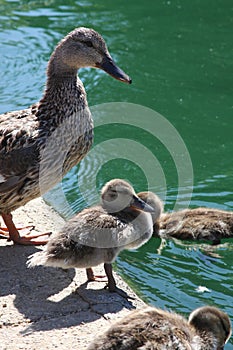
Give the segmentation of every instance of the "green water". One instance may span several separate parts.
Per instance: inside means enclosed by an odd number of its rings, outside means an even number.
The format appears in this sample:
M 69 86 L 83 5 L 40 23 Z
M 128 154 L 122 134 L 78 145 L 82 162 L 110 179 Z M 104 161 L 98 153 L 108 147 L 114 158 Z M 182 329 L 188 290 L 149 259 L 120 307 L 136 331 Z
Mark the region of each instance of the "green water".
M 90 26 L 100 32 L 104 37 L 114 58 L 122 69 L 132 77 L 133 84 L 129 86 L 116 81 L 102 72 L 90 69 L 79 72 L 86 88 L 90 106 L 115 102 L 125 102 L 140 105 L 137 110 L 148 107 L 163 116 L 174 128 L 170 135 L 168 125 L 166 143 L 160 140 L 161 118 L 155 113 L 151 134 L 142 126 L 138 127 L 133 123 L 126 125 L 119 116 L 119 123 L 113 123 L 111 117 L 108 125 L 102 125 L 95 107 L 93 113 L 96 122 L 94 156 L 88 156 L 80 166 L 72 170 L 63 181 L 63 189 L 66 195 L 66 203 L 61 200 L 55 191 L 46 197 L 66 216 L 70 215 L 70 206 L 79 211 L 87 204 L 82 192 L 83 188 L 88 188 L 88 201 L 93 202 L 98 199 L 98 191 L 106 180 L 117 176 L 131 181 L 137 191 L 145 190 L 148 182 L 147 171 L 140 164 L 148 162 L 153 176 L 148 186 L 166 200 L 166 210 L 172 210 L 178 195 L 179 207 L 188 205 L 188 198 L 191 192 L 190 187 L 193 181 L 193 191 L 190 207 L 209 206 L 233 211 L 232 164 L 233 142 L 233 69 L 232 58 L 233 4 L 231 0 L 161 1 L 105 1 L 97 3 L 93 1 L 4 1 L 0 0 L 0 53 L 1 57 L 0 84 L 1 113 L 26 107 L 40 98 L 45 81 L 46 64 L 55 45 L 66 33 L 78 26 Z M 187 314 L 194 308 L 207 303 L 216 305 L 228 313 L 233 321 L 233 296 L 231 255 L 233 247 L 233 240 L 229 240 L 218 247 L 213 248 L 207 245 L 183 244 L 171 241 L 164 243 L 156 238 L 136 251 L 122 252 L 114 266 L 148 303 Z M 186 147 L 183 154 L 177 147 L 177 136 L 174 131 L 178 132 Z M 141 123 L 149 118 L 144 110 L 136 118 Z M 110 140 L 108 147 L 112 153 L 112 160 L 107 157 L 105 142 Z M 145 153 L 136 151 L 138 144 L 143 146 Z M 199 292 L 198 286 L 205 286 L 209 291 Z M 225 348 L 233 349 L 233 340 Z M 179 174 L 184 174 L 184 179 L 179 183 Z M 137 158 L 127 157 L 127 152 Z M 192 168 L 188 162 L 189 154 Z M 150 155 L 155 163 L 150 162 Z

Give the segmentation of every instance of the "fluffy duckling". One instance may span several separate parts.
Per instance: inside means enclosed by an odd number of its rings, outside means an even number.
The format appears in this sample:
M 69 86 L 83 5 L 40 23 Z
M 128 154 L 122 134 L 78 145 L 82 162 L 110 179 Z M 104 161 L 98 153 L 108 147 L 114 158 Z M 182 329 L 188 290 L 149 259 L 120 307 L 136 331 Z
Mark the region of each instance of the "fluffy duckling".
M 214 307 L 208 306 L 204 306 L 193 311 L 190 316 L 188 321 L 183 317 L 175 313 L 164 311 L 160 309 L 149 307 L 143 310 L 132 311 L 130 314 L 110 327 L 105 334 L 96 339 L 88 348 L 88 350 L 140 350 L 172 350 L 176 349 L 185 350 L 222 350 L 231 335 L 231 326 L 229 318 L 225 313 Z
M 36 253 L 29 257 L 28 266 L 33 267 L 37 265 L 41 265 L 65 268 L 86 268 L 87 276 L 89 281 L 96 279 L 91 267 L 104 263 L 104 267 L 108 280 L 108 287 L 111 292 L 117 290 L 116 283 L 112 274 L 112 263 L 120 252 L 124 249 L 129 249 L 136 248 L 142 245 L 152 236 L 153 230 L 153 225 L 151 215 L 154 209 L 147 204 L 136 195 L 132 186 L 125 181 L 120 179 L 114 179 L 105 184 L 101 192 L 101 204 L 83 210 L 70 220 L 66 224 L 62 231 L 51 235 L 50 239 L 43 251 Z
M 149 191 L 147 192 L 141 192 L 137 194 L 140 199 L 141 199 L 148 204 L 155 210 L 153 211 L 155 212 L 151 213 L 153 224 L 153 235 L 155 236 L 159 234 L 160 224 L 160 218 L 163 212 L 163 210 L 164 206 L 162 200 L 154 193 Z
M 31 235 L 20 236 L 19 232 L 13 222 L 11 212 L 44 193 L 58 183 L 67 172 L 83 158 L 91 147 L 93 136 L 93 123 L 87 101 L 85 89 L 77 74 L 78 69 L 84 67 L 92 67 L 102 69 L 116 79 L 131 84 L 131 79 L 116 65 L 110 55 L 104 40 L 97 32 L 92 29 L 81 27 L 72 31 L 57 45 L 48 63 L 46 88 L 43 96 L 38 103 L 24 110 L 10 112 L 0 115 L 0 213 L 9 232 L 4 229 L 0 230 L 0 234 L 5 235 L 15 243 L 28 245 L 46 243 L 46 239 L 39 242 Z
M 199 207 L 201 208 L 181 210 L 177 212 L 167 213 L 163 214 L 160 219 L 160 229 L 159 236 L 162 238 L 175 238 L 183 240 L 208 240 L 215 244 L 219 244 L 222 238 L 228 238 L 233 237 L 233 212 L 231 212 L 215 209 L 205 208 Z

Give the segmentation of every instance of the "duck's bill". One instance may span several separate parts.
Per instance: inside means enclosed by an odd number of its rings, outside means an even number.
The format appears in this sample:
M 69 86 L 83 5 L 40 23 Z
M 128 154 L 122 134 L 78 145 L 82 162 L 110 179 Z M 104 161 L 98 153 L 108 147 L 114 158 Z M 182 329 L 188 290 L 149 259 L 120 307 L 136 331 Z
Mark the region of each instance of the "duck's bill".
M 133 199 L 131 203 L 131 206 L 137 208 L 146 212 L 154 213 L 154 209 L 149 205 L 145 202 L 136 196 L 133 196 Z
M 132 82 L 131 78 L 126 74 L 125 75 L 124 71 L 119 68 L 111 58 L 106 57 L 103 60 L 99 65 L 97 62 L 96 67 L 97 67 L 103 70 L 114 78 L 121 81 L 126 83 L 131 84 Z

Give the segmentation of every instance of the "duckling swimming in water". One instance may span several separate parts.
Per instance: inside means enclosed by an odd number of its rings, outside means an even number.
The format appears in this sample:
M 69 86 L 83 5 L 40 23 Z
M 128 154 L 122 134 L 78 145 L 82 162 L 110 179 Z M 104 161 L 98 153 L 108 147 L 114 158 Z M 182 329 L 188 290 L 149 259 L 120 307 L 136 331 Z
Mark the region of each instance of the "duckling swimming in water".
M 233 212 L 201 207 L 194 209 L 187 209 L 169 213 L 163 213 L 163 204 L 159 197 L 152 192 L 142 192 L 137 194 L 140 198 L 154 208 L 155 212 L 151 214 L 154 225 L 154 229 L 153 236 L 167 239 L 170 238 L 174 238 L 182 240 L 208 240 L 215 244 L 219 244 L 222 238 L 228 238 L 233 237 Z
M 231 325 L 228 315 L 214 307 L 208 306 L 204 306 L 193 311 L 190 316 L 188 321 L 183 317 L 175 313 L 164 311 L 158 308 L 148 307 L 146 309 L 133 311 L 124 318 L 112 325 L 105 334 L 98 337 L 88 348 L 88 350 L 111 350 L 115 349 L 120 350 L 172 350 L 176 349 L 183 350 L 223 350 L 224 346 L 227 342 L 231 334 Z
M 102 69 L 116 79 L 130 84 L 131 80 L 114 62 L 110 55 L 104 40 L 97 32 L 92 29 L 81 27 L 72 31 L 57 45 L 48 63 L 46 88 L 43 96 L 40 101 L 29 108 L 24 110 L 10 112 L 0 115 L 0 213 L 6 225 L 8 232 L 3 228 L 0 233 L 7 237 L 15 243 L 22 244 L 44 244 L 46 240 L 37 241 L 33 239 L 41 235 L 31 235 L 20 236 L 19 232 L 13 222 L 11 212 L 44 193 L 56 184 L 61 181 L 62 177 L 86 155 L 92 145 L 93 133 L 93 122 L 87 101 L 85 89 L 77 74 L 78 69 L 84 67 L 92 67 Z
M 174 238 L 182 240 L 208 240 L 215 244 L 219 244 L 222 238 L 228 238 L 233 237 L 233 213 L 228 211 L 200 207 L 195 209 L 187 209 L 175 212 L 162 214 L 160 218 L 160 226 L 159 237 L 164 238 Z M 155 237 L 157 235 L 157 233 L 154 233 Z
M 112 274 L 112 263 L 123 249 L 131 249 L 139 247 L 145 243 L 152 236 L 153 230 L 153 225 L 151 215 L 154 209 L 138 197 L 130 184 L 123 180 L 119 179 L 114 179 L 105 184 L 101 192 L 101 204 L 83 210 L 65 224 L 64 229 L 60 232 L 52 234 L 44 250 L 36 253 L 29 257 L 28 266 L 33 267 L 37 265 L 41 265 L 57 267 L 61 267 L 65 269 L 72 268 L 86 268 L 88 280 L 96 280 L 91 267 L 104 263 L 104 267 L 108 280 L 108 288 L 112 292 L 117 290 L 116 283 Z

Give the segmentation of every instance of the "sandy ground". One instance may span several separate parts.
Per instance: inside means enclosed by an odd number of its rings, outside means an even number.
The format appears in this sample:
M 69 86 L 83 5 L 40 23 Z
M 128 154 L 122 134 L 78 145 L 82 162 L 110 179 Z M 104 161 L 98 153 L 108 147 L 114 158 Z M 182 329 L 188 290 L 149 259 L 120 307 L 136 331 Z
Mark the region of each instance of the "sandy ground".
M 111 323 L 130 312 L 130 310 L 146 305 L 134 293 L 120 277 L 115 274 L 117 285 L 135 299 L 126 299 L 115 293 L 111 293 L 104 289 L 106 282 L 92 282 L 87 284 L 85 271 L 80 269 L 72 269 L 68 270 L 40 267 L 29 269 L 25 266 L 29 255 L 37 251 L 40 247 L 14 245 L 4 239 L 0 239 L 0 350 L 28 349 L 32 350 L 59 349 L 86 349 L 98 332 L 102 333 Z M 36 227 L 36 231 L 43 232 L 58 230 L 63 226 L 64 220 L 40 198 L 30 202 L 26 206 L 15 211 L 14 216 L 15 223 L 34 224 Z M 98 274 L 104 274 L 102 266 L 94 269 Z

